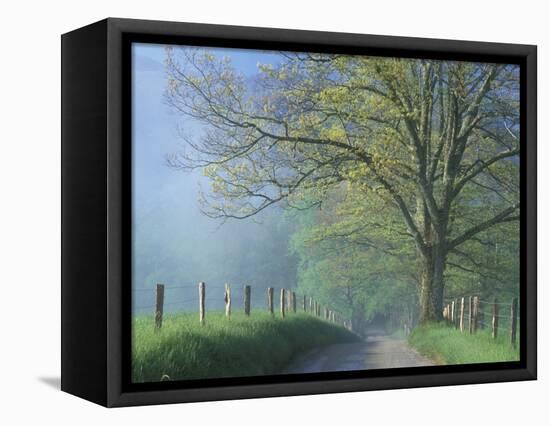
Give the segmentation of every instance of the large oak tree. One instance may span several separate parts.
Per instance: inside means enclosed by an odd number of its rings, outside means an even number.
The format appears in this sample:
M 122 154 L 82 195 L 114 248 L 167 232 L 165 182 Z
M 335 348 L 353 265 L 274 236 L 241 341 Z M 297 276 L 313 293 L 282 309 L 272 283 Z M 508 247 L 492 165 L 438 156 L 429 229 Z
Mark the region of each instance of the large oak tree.
M 450 257 L 464 252 L 460 248 L 473 241 L 489 229 L 519 220 L 519 70 L 513 65 L 319 54 L 282 53 L 279 64 L 259 66 L 255 79 L 246 78 L 232 67 L 231 60 L 200 48 L 168 48 L 166 63 L 169 81 L 166 93 L 167 102 L 178 112 L 201 123 L 201 130 L 186 138 L 186 148 L 170 157 L 169 162 L 173 167 L 202 168 L 213 184 L 202 200 L 204 213 L 215 218 L 248 218 L 277 203 L 293 208 L 302 209 L 321 206 L 331 193 L 344 185 L 359 194 L 358 208 L 368 218 L 371 206 L 385 205 L 388 218 L 399 218 L 385 221 L 387 234 L 406 239 L 414 246 L 416 273 L 419 282 L 420 319 L 424 321 L 441 318 L 445 282 L 444 275 Z M 358 232 L 366 238 L 372 230 L 362 227 Z

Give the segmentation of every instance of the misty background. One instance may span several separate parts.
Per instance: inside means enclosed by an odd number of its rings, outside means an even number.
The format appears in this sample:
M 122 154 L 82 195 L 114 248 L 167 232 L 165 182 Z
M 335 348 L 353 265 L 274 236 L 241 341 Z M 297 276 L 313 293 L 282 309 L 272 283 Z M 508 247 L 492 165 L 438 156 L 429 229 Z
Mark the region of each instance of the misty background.
M 277 207 L 266 210 L 252 219 L 222 222 L 202 215 L 197 202 L 200 190 L 207 193 L 210 183 L 201 170 L 183 171 L 168 167 L 165 156 L 183 149 L 184 142 L 181 138 L 181 132 L 191 136 L 199 134 L 202 127 L 191 119 L 176 115 L 163 100 L 167 79 L 164 67 L 165 49 L 164 45 L 144 44 L 133 44 L 132 57 L 132 212 L 132 270 L 133 308 L 136 313 L 150 312 L 154 305 L 156 283 L 162 283 L 166 287 L 165 310 L 196 310 L 197 285 L 200 280 L 206 282 L 208 307 L 216 309 L 223 308 L 223 283 L 231 284 L 235 309 L 242 305 L 242 289 L 244 285 L 252 285 L 252 308 L 265 306 L 265 288 L 270 287 L 295 287 L 298 259 L 289 252 L 289 240 L 296 227 L 294 219 Z M 276 54 L 235 49 L 212 49 L 215 54 L 226 55 L 230 52 L 233 66 L 253 83 L 258 63 L 275 63 L 280 59 Z

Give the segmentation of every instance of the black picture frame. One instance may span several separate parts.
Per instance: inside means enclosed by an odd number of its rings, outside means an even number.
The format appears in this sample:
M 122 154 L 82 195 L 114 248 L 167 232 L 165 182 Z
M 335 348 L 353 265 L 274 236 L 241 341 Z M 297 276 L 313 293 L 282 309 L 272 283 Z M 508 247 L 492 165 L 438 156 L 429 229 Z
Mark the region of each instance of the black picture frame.
M 276 29 L 152 21 L 110 18 L 62 35 L 62 383 L 62 390 L 108 407 L 152 404 L 342 392 L 526 380 L 536 379 L 536 285 L 536 214 L 537 46 Z M 130 107 L 131 87 L 130 46 L 131 42 L 141 42 L 317 52 L 325 52 L 492 62 L 515 63 L 520 65 L 521 100 L 521 219 L 520 362 L 458 365 L 327 373 L 133 384 L 130 380 L 130 292 L 131 288 L 130 133 L 131 120 Z

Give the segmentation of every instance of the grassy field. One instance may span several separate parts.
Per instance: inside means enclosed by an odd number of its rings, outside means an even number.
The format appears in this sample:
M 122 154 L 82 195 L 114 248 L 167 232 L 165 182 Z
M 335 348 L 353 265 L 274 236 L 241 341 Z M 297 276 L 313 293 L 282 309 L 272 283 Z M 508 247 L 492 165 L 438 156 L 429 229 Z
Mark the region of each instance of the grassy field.
M 242 313 L 234 313 L 228 321 L 221 312 L 208 312 L 205 326 L 199 325 L 197 313 L 189 314 L 168 314 L 164 317 L 162 329 L 156 333 L 154 329 L 154 320 L 152 315 L 135 316 L 133 327 L 133 360 L 132 369 L 134 382 L 144 382 L 159 381 L 163 375 L 168 375 L 171 380 L 198 379 L 220 377 L 237 377 L 274 374 L 281 370 L 294 355 L 314 347 L 335 343 L 356 341 L 357 337 L 342 327 L 303 313 L 292 314 L 283 319 L 277 316 L 273 317 L 268 312 L 252 311 L 251 316 L 247 317 Z
M 409 344 L 424 355 L 429 357 L 442 364 L 462 364 L 491 362 L 514 361 L 519 360 L 519 349 L 513 349 L 510 342 L 508 333 L 502 332 L 495 342 L 492 338 L 489 330 L 480 330 L 476 334 L 462 333 L 458 330 L 445 324 L 439 323 L 434 323 L 415 328 L 409 337 Z

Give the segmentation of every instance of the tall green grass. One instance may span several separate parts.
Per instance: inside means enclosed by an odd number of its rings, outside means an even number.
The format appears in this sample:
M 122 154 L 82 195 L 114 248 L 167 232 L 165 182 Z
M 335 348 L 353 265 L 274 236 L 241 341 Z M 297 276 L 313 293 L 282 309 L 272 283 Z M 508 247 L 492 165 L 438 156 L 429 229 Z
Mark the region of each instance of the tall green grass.
M 283 319 L 277 316 L 273 317 L 268 312 L 252 311 L 251 316 L 247 317 L 242 313 L 234 313 L 229 321 L 221 312 L 208 312 L 204 326 L 199 325 L 197 313 L 165 314 L 161 330 L 155 332 L 153 315 L 142 315 L 134 318 L 132 345 L 132 370 L 134 382 L 157 382 L 166 374 L 170 380 L 178 380 L 265 375 L 277 373 L 297 354 L 315 347 L 335 343 L 357 341 L 357 337 L 345 328 L 304 313 L 291 314 Z
M 442 364 L 464 364 L 494 362 L 519 361 L 519 349 L 514 349 L 510 342 L 508 333 L 502 332 L 494 341 L 489 330 L 480 330 L 476 333 L 471 335 L 467 332 L 463 333 L 458 330 L 443 323 L 432 323 L 416 327 L 409 337 L 409 343 L 421 353 Z

